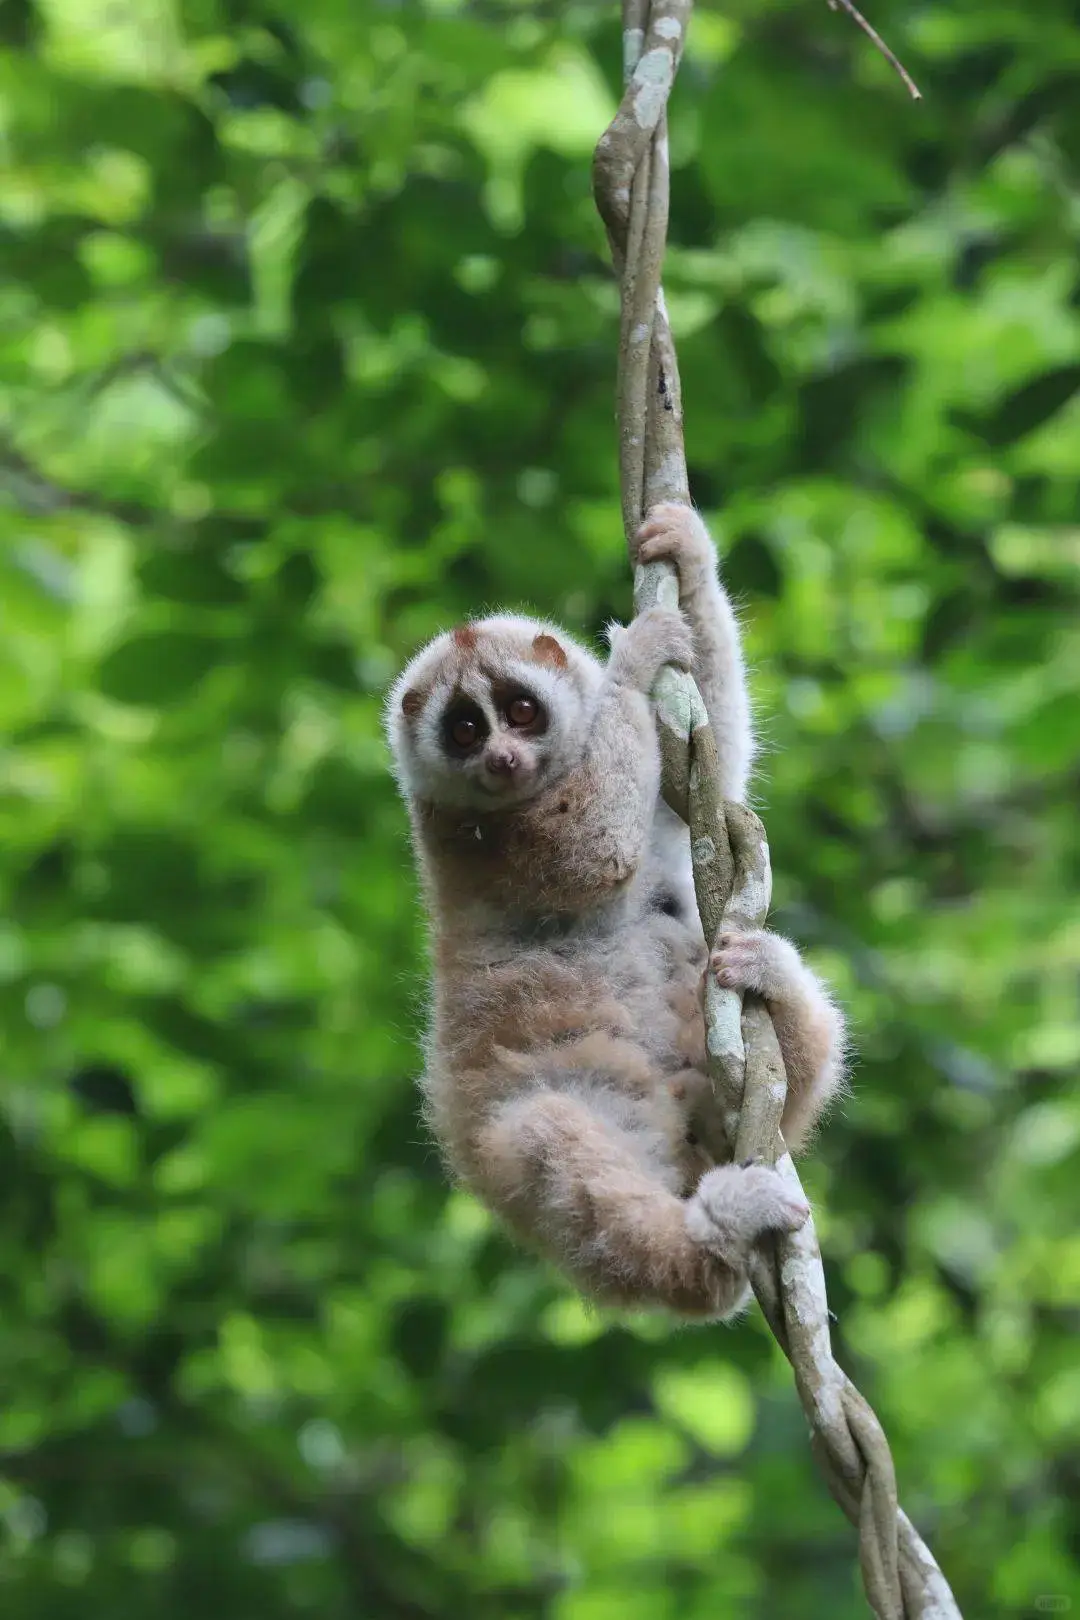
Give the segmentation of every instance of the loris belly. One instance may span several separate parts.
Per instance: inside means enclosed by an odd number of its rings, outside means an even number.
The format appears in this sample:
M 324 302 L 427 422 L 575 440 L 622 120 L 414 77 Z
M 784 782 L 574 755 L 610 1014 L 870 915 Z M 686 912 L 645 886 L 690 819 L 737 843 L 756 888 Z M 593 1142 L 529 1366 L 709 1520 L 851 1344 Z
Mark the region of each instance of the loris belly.
M 547 1091 L 578 1100 L 623 1135 L 643 1166 L 650 1166 L 673 1192 L 689 1192 L 700 1157 L 688 1139 L 687 1051 L 695 1045 L 681 1016 L 696 995 L 669 997 L 657 958 L 622 975 L 613 970 L 611 941 L 596 940 L 593 950 L 577 941 L 531 948 L 478 970 L 473 952 L 448 944 L 440 951 L 433 1052 L 425 1084 L 430 1119 L 455 1171 L 482 1193 L 491 1185 L 493 1167 L 485 1161 L 489 1122 L 512 1099 Z

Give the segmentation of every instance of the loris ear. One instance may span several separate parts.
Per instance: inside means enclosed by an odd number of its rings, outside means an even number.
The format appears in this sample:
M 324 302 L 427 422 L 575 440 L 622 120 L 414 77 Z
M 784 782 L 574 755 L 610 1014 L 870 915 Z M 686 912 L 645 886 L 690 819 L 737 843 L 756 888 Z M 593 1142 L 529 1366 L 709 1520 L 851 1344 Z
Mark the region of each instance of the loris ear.
M 532 645 L 533 656 L 537 662 L 558 669 L 566 669 L 568 660 L 564 649 L 554 637 L 546 633 L 540 633 L 534 639 Z
M 420 713 L 424 705 L 424 696 L 419 690 L 409 689 L 404 694 L 401 701 L 401 712 L 407 720 L 414 720 Z

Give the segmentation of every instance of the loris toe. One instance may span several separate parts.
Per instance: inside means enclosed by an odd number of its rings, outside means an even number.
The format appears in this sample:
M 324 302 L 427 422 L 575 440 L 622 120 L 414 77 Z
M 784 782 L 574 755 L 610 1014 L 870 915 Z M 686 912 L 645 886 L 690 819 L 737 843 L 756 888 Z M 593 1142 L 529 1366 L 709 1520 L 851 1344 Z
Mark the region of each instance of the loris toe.
M 722 987 L 755 991 L 771 1000 L 782 998 L 799 976 L 800 962 L 794 947 L 786 940 L 766 930 L 754 930 L 745 932 L 726 932 L 719 937 L 709 959 L 709 967 Z

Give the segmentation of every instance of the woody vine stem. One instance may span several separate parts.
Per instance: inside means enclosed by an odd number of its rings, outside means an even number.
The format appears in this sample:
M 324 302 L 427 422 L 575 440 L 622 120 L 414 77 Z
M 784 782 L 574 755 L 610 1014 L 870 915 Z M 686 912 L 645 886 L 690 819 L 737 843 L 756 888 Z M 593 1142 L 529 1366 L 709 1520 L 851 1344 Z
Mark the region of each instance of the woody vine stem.
M 685 41 L 692 0 L 622 0 L 625 91 L 616 116 L 598 143 L 594 161 L 594 192 L 621 285 L 619 364 L 619 446 L 624 528 L 629 542 L 649 508 L 660 501 L 689 502 L 678 366 L 661 287 L 661 267 L 666 241 L 669 183 L 666 107 Z M 893 1460 L 875 1414 L 833 1358 L 823 1268 L 812 1219 L 800 1231 L 763 1246 L 752 1267 L 751 1282 L 765 1318 L 792 1365 L 814 1452 L 829 1489 L 858 1532 L 860 1562 L 866 1595 L 878 1620 L 960 1620 L 958 1607 L 934 1558 L 898 1504 Z M 691 677 L 668 667 L 656 685 L 665 798 L 689 822 L 696 889 L 707 942 L 722 930 L 761 927 L 772 895 L 769 856 L 763 825 L 751 811 L 719 798 L 716 750 L 703 702 Z M 798 1176 L 778 1130 L 787 1084 L 777 1039 L 764 1004 L 709 982 L 705 1007 L 711 1088 L 700 1100 L 694 1127 L 719 1160 L 763 1157 L 801 1192 Z M 635 611 L 679 600 L 672 566 L 660 563 L 636 570 Z

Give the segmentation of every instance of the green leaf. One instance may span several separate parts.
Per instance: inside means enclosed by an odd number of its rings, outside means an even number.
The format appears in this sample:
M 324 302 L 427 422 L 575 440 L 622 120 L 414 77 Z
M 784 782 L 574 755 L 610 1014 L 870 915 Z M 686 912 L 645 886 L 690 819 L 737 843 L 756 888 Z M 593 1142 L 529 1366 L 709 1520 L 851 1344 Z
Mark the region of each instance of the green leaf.
M 221 664 L 223 644 L 215 638 L 184 631 L 164 631 L 159 634 L 143 634 L 124 642 L 103 659 L 98 670 L 98 686 L 104 695 L 123 703 L 158 707 L 176 703 L 191 695 L 212 669 Z

